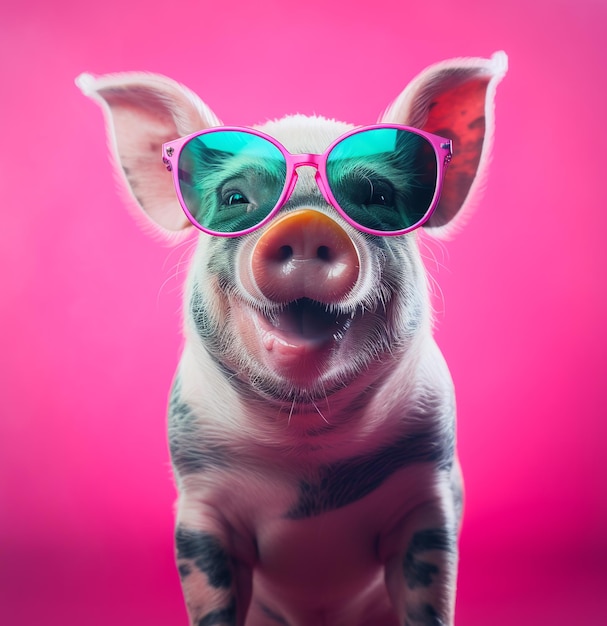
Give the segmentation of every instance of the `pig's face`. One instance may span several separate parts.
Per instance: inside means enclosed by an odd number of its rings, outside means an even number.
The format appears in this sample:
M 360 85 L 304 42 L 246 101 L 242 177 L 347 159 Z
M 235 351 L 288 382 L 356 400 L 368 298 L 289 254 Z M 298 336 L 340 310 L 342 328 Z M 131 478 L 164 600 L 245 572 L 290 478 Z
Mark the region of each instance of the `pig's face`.
M 409 349 L 416 334 L 427 329 L 429 320 L 424 275 L 414 233 L 390 238 L 366 235 L 348 224 L 324 199 L 315 180 L 315 168 L 308 166 L 299 168 L 297 183 L 284 209 L 259 231 L 235 239 L 215 238 L 202 234 L 193 264 L 188 294 L 192 339 L 204 341 L 207 349 L 234 375 L 258 391 L 277 400 L 305 402 L 320 399 L 347 385 L 362 372 L 373 373 L 392 362 L 403 349 Z M 297 116 L 268 124 L 260 129 L 279 140 L 291 153 L 321 153 L 350 126 L 319 118 Z M 240 180 L 239 192 L 246 184 L 246 194 L 263 195 L 262 181 Z
M 420 260 L 416 232 L 392 237 L 371 236 L 355 229 L 328 203 L 316 184 L 314 166 L 298 167 L 298 179 L 291 196 L 277 215 L 257 231 L 233 239 L 202 235 L 189 275 L 186 305 L 187 348 L 211 356 L 230 380 L 242 382 L 249 392 L 291 403 L 315 401 L 357 381 L 359 390 L 374 384 L 382 373 L 397 364 L 401 367 L 413 366 L 431 326 L 425 277 Z M 78 80 L 82 89 L 105 107 L 117 169 L 140 209 L 164 232 L 185 232 L 192 227 L 179 203 L 172 180 L 161 159 L 161 145 L 204 129 L 221 126 L 221 122 L 200 98 L 181 85 L 161 76 L 146 74 L 123 74 L 98 78 L 85 75 Z M 424 226 L 439 236 L 460 222 L 480 185 L 491 148 L 494 91 L 506 70 L 506 56 L 499 52 L 491 59 L 456 59 L 435 65 L 418 75 L 381 116 L 380 123 L 406 125 L 453 140 L 453 158 L 447 170 L 438 206 Z M 319 154 L 352 126 L 324 119 L 297 116 L 266 124 L 260 129 L 277 139 L 292 154 Z M 226 201 L 237 206 L 248 196 L 261 205 L 266 197 L 275 196 L 271 172 L 265 177 L 250 173 L 241 177 Z M 214 212 L 212 194 L 204 200 L 209 211 Z M 201 161 L 208 173 L 214 164 Z M 234 161 L 235 172 L 244 169 Z M 204 179 L 213 187 L 210 173 Z

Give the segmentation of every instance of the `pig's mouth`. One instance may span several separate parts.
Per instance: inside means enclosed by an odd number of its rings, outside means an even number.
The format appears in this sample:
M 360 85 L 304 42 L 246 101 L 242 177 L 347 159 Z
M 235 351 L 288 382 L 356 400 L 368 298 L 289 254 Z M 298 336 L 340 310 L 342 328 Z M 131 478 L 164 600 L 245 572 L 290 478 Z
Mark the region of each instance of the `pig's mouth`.
M 261 359 L 270 370 L 281 379 L 308 387 L 329 371 L 334 357 L 339 352 L 339 348 L 356 318 L 356 312 L 345 312 L 334 305 L 325 304 L 308 298 L 300 298 L 268 312 L 254 311 L 253 317 Z
M 283 303 L 269 303 L 269 307 L 236 299 L 231 308 L 231 317 L 245 357 L 234 365 L 256 388 L 266 395 L 291 401 L 298 397 L 305 403 L 314 397 L 320 398 L 342 388 L 390 347 L 389 326 L 387 320 L 388 310 L 385 305 L 380 311 L 379 306 L 368 299 L 345 303 L 319 301 L 305 296 Z
M 337 304 L 328 304 L 305 297 L 264 310 L 246 306 L 241 308 L 237 319 L 243 339 L 249 350 L 268 370 L 276 385 L 283 383 L 309 389 L 342 369 L 346 358 L 343 352 L 352 328 L 362 316 L 362 309 L 341 307 Z M 260 381 L 258 369 L 256 376 Z
M 301 298 L 291 302 L 281 309 L 269 315 L 267 319 L 271 327 L 268 331 L 276 336 L 287 341 L 320 344 L 330 341 L 339 341 L 350 326 L 355 313 L 347 314 L 334 311 L 330 306 L 308 298 Z

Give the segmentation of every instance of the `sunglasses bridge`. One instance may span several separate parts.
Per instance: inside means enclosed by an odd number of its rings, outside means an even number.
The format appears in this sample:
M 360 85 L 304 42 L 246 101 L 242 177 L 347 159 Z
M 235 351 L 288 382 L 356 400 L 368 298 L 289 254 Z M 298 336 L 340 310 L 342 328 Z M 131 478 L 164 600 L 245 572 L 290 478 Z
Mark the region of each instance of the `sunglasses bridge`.
M 298 174 L 297 170 L 301 167 L 311 167 L 315 169 L 315 181 L 324 198 L 329 204 L 335 208 L 335 204 L 331 199 L 327 193 L 324 179 L 320 167 L 325 155 L 321 154 L 308 153 L 294 154 L 288 153 L 287 162 L 291 172 L 288 189 L 282 200 L 281 207 L 289 200 L 295 188 L 298 178 Z

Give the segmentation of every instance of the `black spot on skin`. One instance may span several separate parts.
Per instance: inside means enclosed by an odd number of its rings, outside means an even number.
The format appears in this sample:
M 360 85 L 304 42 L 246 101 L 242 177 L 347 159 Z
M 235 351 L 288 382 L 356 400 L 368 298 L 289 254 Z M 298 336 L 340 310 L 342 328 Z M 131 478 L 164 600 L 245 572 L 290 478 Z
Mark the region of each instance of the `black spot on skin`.
M 234 277 L 236 276 L 235 265 L 235 258 L 238 248 L 242 241 L 242 237 L 235 238 L 213 237 L 208 240 L 209 252 L 204 279 L 204 284 L 195 284 L 188 304 L 190 316 L 195 325 L 200 337 L 204 340 L 206 349 L 217 358 L 225 347 L 222 344 L 222 335 L 220 326 L 224 320 L 216 320 L 210 313 L 212 308 L 209 303 L 218 299 L 225 299 L 225 294 L 235 289 Z
M 369 456 L 362 456 L 338 462 L 321 468 L 316 482 L 302 481 L 299 486 L 299 497 L 297 502 L 286 514 L 287 519 L 302 519 L 340 508 L 363 498 L 375 490 L 387 479 L 397 471 L 413 464 L 426 462 L 435 463 L 440 470 L 449 469 L 452 463 L 454 444 L 453 434 L 442 438 L 431 432 L 403 436 L 390 445 L 379 449 Z
M 282 626 L 290 626 L 284 617 L 273 611 L 268 607 L 260 603 L 260 606 L 265 615 L 274 622 Z
M 206 615 L 198 621 L 197 626 L 236 626 L 236 603 L 233 598 L 229 606 L 223 609 L 219 609 L 211 612 Z
M 210 249 L 209 260 L 207 264 L 207 269 L 210 274 L 217 276 L 222 289 L 234 285 L 234 276 L 236 275 L 234 270 L 236 253 L 243 240 L 243 237 L 231 238 L 221 238 L 211 238 L 208 244 Z
M 232 583 L 232 575 L 229 556 L 216 537 L 204 532 L 178 527 L 176 533 L 176 546 L 178 559 L 192 559 L 196 567 L 207 576 L 210 585 L 215 588 L 229 588 Z
M 408 549 L 415 554 L 426 551 L 435 550 L 452 551 L 454 546 L 454 539 L 453 534 L 446 529 L 440 528 L 420 531 L 414 534 Z
M 191 567 L 188 565 L 184 563 L 180 564 L 179 564 L 178 568 L 179 574 L 181 579 L 184 579 L 189 576 L 192 572 Z
M 193 289 L 188 305 L 190 317 L 210 357 L 232 387 L 236 387 L 241 383 L 235 376 L 235 372 L 228 368 L 223 361 L 223 357 L 230 349 L 230 343 L 232 339 L 231 333 L 222 328 L 210 313 L 211 308 L 207 298 L 196 285 Z M 232 280 L 222 279 L 218 276 L 220 290 L 225 292 L 233 289 Z
M 406 624 L 409 626 L 445 626 L 446 623 L 442 620 L 433 606 L 429 604 L 425 604 L 418 608 L 407 609 L 407 620 Z
M 208 350 L 215 352 L 219 347 L 217 338 L 219 333 L 219 329 L 210 316 L 208 302 L 197 286 L 195 286 L 192 292 L 189 304 L 189 312 L 200 337 L 203 339 Z
M 225 466 L 229 464 L 228 453 L 224 446 L 205 436 L 201 426 L 197 421 L 195 413 L 189 405 L 181 400 L 181 385 L 180 380 L 176 379 L 171 394 L 168 411 L 169 433 L 169 447 L 172 461 L 177 471 L 181 475 L 191 474 L 203 471 L 211 467 Z
M 472 130 L 477 128 L 482 129 L 486 128 L 485 127 L 485 118 L 484 116 L 480 116 L 468 124 L 468 128 Z
M 171 391 L 169 403 L 169 417 L 173 418 L 180 422 L 190 417 L 192 412 L 190 407 L 185 403 L 181 401 L 181 381 L 179 377 L 174 381 Z
M 409 552 L 407 553 L 404 565 L 404 572 L 407 584 L 410 589 L 414 589 L 420 587 L 429 587 L 433 581 L 433 576 L 439 573 L 439 569 L 436 565 L 412 558 Z
M 438 574 L 440 570 L 436 565 L 419 559 L 418 555 L 424 552 L 437 550 L 450 552 L 454 551 L 455 539 L 452 533 L 445 529 L 427 529 L 414 534 L 408 548 L 403 565 L 403 570 L 407 585 L 411 589 L 430 586 L 433 582 L 433 577 Z

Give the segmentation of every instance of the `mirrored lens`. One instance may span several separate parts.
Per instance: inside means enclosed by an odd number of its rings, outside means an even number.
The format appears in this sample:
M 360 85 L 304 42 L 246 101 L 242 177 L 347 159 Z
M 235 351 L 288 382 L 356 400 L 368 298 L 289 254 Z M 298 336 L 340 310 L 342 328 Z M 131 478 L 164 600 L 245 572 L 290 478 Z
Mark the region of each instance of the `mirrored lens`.
M 400 231 L 411 227 L 423 220 L 432 204 L 437 184 L 437 162 L 434 148 L 428 140 L 417 134 L 406 130 L 390 128 L 368 129 L 349 136 L 334 146 L 327 159 L 327 179 L 332 192 L 339 205 L 355 222 L 364 227 L 383 232 Z
M 262 137 L 242 131 L 219 130 L 194 137 L 181 149 L 178 166 L 178 176 L 181 194 L 191 215 L 202 227 L 218 233 L 235 233 L 255 226 L 265 219 L 276 206 L 285 186 L 286 176 L 286 164 L 283 154 L 275 145 Z

